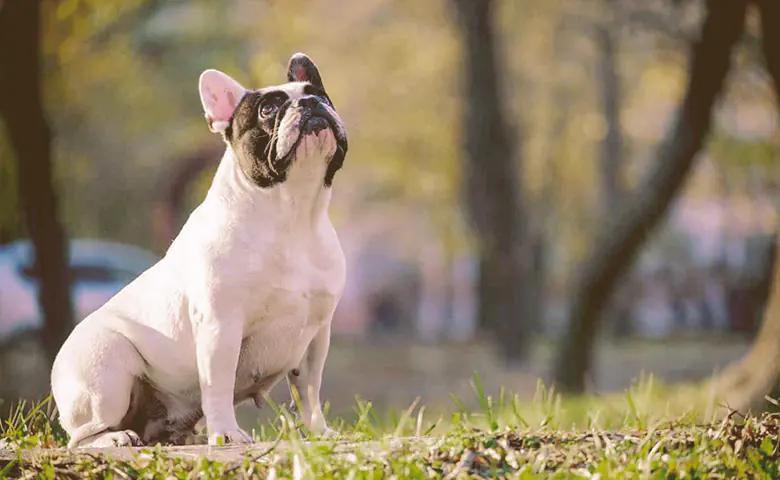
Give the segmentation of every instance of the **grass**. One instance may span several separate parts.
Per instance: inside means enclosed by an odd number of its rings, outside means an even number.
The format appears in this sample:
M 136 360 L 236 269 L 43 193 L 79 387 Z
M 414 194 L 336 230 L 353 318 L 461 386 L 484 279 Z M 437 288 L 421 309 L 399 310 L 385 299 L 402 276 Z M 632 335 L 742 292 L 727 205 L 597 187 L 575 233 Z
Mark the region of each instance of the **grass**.
M 368 401 L 357 399 L 351 420 L 331 419 L 331 424 L 343 435 L 335 440 L 313 439 L 302 436 L 293 417 L 276 405 L 276 420 L 255 427 L 254 436 L 265 443 L 250 449 L 200 447 L 199 455 L 181 455 L 181 449 L 148 447 L 131 456 L 112 457 L 94 452 L 77 454 L 55 450 L 49 455 L 23 456 L 23 449 L 64 446 L 66 437 L 53 420 L 53 409 L 49 401 L 26 408 L 20 406 L 0 428 L 0 439 L 16 453 L 0 462 L 0 477 L 58 478 L 494 478 L 780 478 L 779 414 L 768 414 L 758 417 L 746 417 L 734 411 L 719 420 L 711 394 L 695 386 L 668 388 L 646 377 L 622 394 L 564 399 L 539 384 L 533 400 L 524 400 L 500 390 L 495 396 L 487 393 L 478 375 L 472 382 L 477 411 L 467 409 L 463 400 L 453 396 L 453 411 L 433 417 L 416 401 L 404 411 L 379 413 Z
M 406 409 L 418 396 L 426 407 L 427 415 L 448 413 L 453 407 L 451 394 L 458 396 L 469 409 L 481 409 L 471 386 L 473 371 L 478 371 L 482 376 L 485 391 L 497 396 L 501 386 L 521 394 L 523 400 L 532 400 L 538 378 L 549 378 L 549 369 L 555 353 L 555 344 L 543 338 L 534 341 L 528 364 L 522 369 L 507 368 L 495 353 L 494 345 L 484 342 L 430 344 L 387 341 L 380 343 L 334 338 L 329 351 L 321 395 L 332 402 L 331 416 L 354 419 L 352 408 L 355 396 L 370 399 L 376 409 L 382 412 Z M 589 386 L 595 392 L 622 391 L 644 372 L 653 372 L 656 378 L 670 384 L 702 379 L 743 356 L 749 346 L 749 341 L 732 336 L 685 337 L 681 335 L 664 341 L 626 340 L 616 343 L 604 340 L 597 345 Z M 0 398 L 43 398 L 49 390 L 50 367 L 37 342 L 31 341 L 0 352 Z M 257 423 L 258 411 L 252 406 L 238 409 L 240 424 L 250 427 Z M 282 403 L 288 396 L 287 389 L 280 385 L 272 396 Z M 260 416 L 266 423 L 274 418 L 268 412 L 261 412 Z M 6 418 L 8 407 L 0 404 L 0 418 Z

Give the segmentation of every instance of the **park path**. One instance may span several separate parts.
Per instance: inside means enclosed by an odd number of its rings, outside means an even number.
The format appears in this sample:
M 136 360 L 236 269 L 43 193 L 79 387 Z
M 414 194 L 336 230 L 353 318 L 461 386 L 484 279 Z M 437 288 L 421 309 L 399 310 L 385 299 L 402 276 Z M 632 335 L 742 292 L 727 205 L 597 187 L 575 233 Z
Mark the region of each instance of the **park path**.
M 271 453 L 282 453 L 295 449 L 296 445 L 291 442 L 259 442 L 249 445 L 230 445 L 220 446 L 198 445 L 162 447 L 127 447 L 70 449 L 62 448 L 0 449 L 0 464 L 20 458 L 24 461 L 33 461 L 49 457 L 60 457 L 75 455 L 87 455 L 95 457 L 108 457 L 120 460 L 130 460 L 139 455 L 146 455 L 160 448 L 168 458 L 195 459 L 207 458 L 212 461 L 231 462 L 251 458 L 262 457 Z M 363 452 L 370 450 L 377 452 L 391 450 L 434 442 L 435 438 L 425 437 L 416 437 L 396 438 L 388 437 L 387 439 L 361 442 L 350 441 L 322 442 L 323 445 L 332 445 L 333 454 L 347 454 L 359 448 Z M 321 442 L 312 442 L 300 441 L 297 446 L 315 445 Z

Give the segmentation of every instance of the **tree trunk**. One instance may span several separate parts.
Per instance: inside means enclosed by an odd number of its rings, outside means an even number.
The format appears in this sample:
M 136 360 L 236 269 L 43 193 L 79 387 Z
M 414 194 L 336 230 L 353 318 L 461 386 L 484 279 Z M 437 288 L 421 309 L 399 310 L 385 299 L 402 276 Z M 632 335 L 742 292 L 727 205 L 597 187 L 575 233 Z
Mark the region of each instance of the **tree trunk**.
M 621 170 L 623 153 L 623 139 L 620 116 L 621 87 L 616 58 L 616 45 L 614 28 L 609 25 L 605 25 L 597 28 L 597 41 L 599 52 L 599 61 L 601 95 L 606 129 L 606 134 L 602 143 L 601 185 L 602 199 L 602 207 L 601 212 L 605 214 L 614 211 L 615 206 L 619 204 L 622 194 Z
M 218 165 L 221 154 L 218 148 L 204 147 L 191 154 L 176 160 L 171 171 L 162 181 L 159 187 L 158 197 L 154 209 L 154 230 L 155 248 L 160 252 L 166 251 L 182 225 L 180 220 L 182 207 L 188 189 L 201 173 L 207 169 Z
M 776 399 L 780 393 L 780 246 L 776 243 L 773 278 L 769 300 L 765 309 L 761 328 L 749 352 L 738 362 L 730 366 L 712 381 L 715 390 L 728 406 L 741 412 L 766 410 L 771 405 L 764 398 L 766 394 Z M 768 71 L 772 80 L 779 116 L 780 114 L 780 3 L 776 0 L 756 0 L 761 14 L 762 45 Z
M 586 378 L 592 363 L 592 351 L 602 312 L 622 274 L 629 268 L 646 239 L 664 216 L 671 202 L 685 181 L 710 127 L 713 107 L 729 70 L 731 52 L 742 33 L 748 0 L 709 0 L 700 38 L 693 42 L 686 94 L 674 128 L 658 150 L 656 163 L 645 186 L 632 199 L 628 206 L 606 222 L 598 231 L 602 233 L 580 271 L 569 316 L 568 329 L 558 352 L 553 371 L 556 387 L 563 392 L 576 393 L 584 391 Z
M 622 91 L 616 53 L 619 43 L 617 36 L 617 29 L 611 17 L 596 27 L 595 38 L 599 54 L 599 85 L 606 130 L 601 146 L 601 166 L 600 170 L 601 206 L 598 213 L 607 219 L 619 204 L 620 205 L 624 194 L 622 182 L 624 137 L 621 125 L 621 111 Z M 627 319 L 623 318 L 626 313 L 620 298 L 625 296 L 618 285 L 603 314 L 605 323 L 618 336 L 626 330 L 625 325 Z M 609 3 L 614 9 L 614 2 Z
M 57 201 L 53 183 L 51 159 L 51 134 L 43 111 L 40 71 L 40 0 L 6 0 L 0 7 L 0 111 L 16 158 L 20 200 L 25 216 L 26 227 L 35 248 L 36 267 L 39 274 L 39 301 L 45 324 L 41 334 L 41 340 L 49 361 L 53 361 L 61 345 L 73 326 L 73 320 L 65 233 L 59 221 Z
M 766 410 L 770 405 L 764 398 L 766 394 L 778 399 L 780 380 L 780 311 L 780 260 L 776 239 L 773 257 L 773 267 L 771 275 L 771 289 L 764 313 L 762 326 L 750 350 L 741 360 L 731 365 L 713 379 L 713 390 L 726 407 L 742 412 Z M 761 306 L 760 289 L 761 285 L 751 285 L 751 306 Z
M 761 14 L 762 44 L 762 49 L 766 63 L 766 67 L 772 81 L 775 93 L 775 97 L 779 116 L 780 114 L 780 3 L 775 0 L 756 0 Z
M 524 224 L 522 187 L 517 167 L 517 158 L 506 115 L 502 107 L 503 97 L 499 80 L 499 70 L 492 19 L 494 2 L 490 0 L 453 0 L 463 38 L 465 92 L 463 134 L 466 152 L 463 174 L 468 210 L 479 239 L 479 300 L 478 315 L 480 327 L 490 329 L 497 339 L 506 360 L 512 363 L 522 362 L 526 358 L 530 329 L 537 316 L 536 303 L 529 293 L 532 280 L 528 251 L 527 232 Z

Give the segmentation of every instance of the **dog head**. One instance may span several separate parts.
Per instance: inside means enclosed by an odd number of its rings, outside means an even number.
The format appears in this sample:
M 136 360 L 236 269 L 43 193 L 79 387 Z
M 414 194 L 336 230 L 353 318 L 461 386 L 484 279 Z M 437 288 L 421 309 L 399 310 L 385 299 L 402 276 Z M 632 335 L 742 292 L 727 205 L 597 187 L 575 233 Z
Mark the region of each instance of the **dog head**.
M 342 166 L 347 150 L 347 140 L 344 126 L 327 93 L 316 65 L 305 54 L 297 53 L 290 58 L 287 71 L 288 83 L 256 90 L 247 90 L 231 77 L 216 70 L 207 70 L 201 75 L 199 85 L 201 99 L 210 130 L 221 133 L 234 152 L 240 168 L 246 176 L 258 186 L 265 188 L 285 182 L 291 169 L 296 161 L 319 162 L 325 167 L 323 181 L 325 186 L 330 187 L 335 174 Z

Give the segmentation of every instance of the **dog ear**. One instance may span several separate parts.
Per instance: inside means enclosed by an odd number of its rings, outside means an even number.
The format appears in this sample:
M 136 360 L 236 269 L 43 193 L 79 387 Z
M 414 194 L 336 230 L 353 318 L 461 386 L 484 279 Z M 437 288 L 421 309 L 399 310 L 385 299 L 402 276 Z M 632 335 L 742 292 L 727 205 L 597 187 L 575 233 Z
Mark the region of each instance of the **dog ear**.
M 302 53 L 295 53 L 290 59 L 288 64 L 287 75 L 289 82 L 308 82 L 316 86 L 323 88 L 322 79 L 316 66 L 309 57 Z
M 217 70 L 209 69 L 202 73 L 199 80 L 199 86 L 200 96 L 210 131 L 223 133 L 229 125 L 235 109 L 247 90 L 231 77 Z

